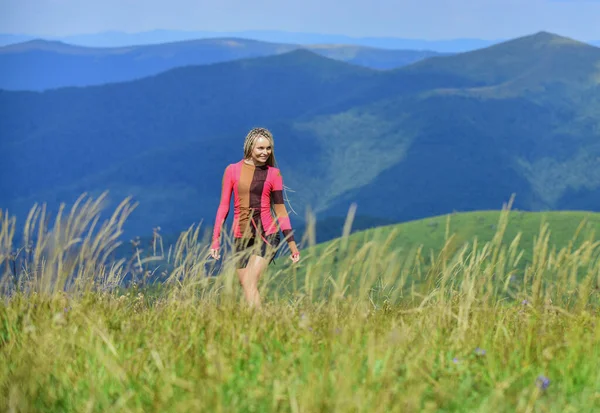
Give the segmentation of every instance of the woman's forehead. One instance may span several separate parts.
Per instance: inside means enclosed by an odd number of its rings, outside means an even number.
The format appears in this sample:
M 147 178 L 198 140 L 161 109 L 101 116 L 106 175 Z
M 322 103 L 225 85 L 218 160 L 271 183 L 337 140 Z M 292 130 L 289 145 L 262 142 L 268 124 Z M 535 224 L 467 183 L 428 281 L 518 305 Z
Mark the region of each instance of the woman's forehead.
M 271 144 L 270 140 L 262 136 L 260 136 L 256 139 L 255 144 L 255 146 L 268 146 Z

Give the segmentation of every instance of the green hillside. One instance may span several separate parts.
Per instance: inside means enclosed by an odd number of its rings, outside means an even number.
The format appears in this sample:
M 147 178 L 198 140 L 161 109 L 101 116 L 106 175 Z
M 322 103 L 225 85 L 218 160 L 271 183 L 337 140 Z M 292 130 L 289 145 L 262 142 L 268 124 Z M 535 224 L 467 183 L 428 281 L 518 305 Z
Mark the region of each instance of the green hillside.
M 405 251 L 421 246 L 426 254 L 430 252 L 439 253 L 447 242 L 451 252 L 455 252 L 466 243 L 472 243 L 475 238 L 482 243 L 490 242 L 498 232 L 498 225 L 501 212 L 497 211 L 474 211 L 476 212 L 456 213 L 403 223 L 385 226 L 358 232 L 349 236 L 349 245 L 359 246 L 368 241 L 387 242 L 389 249 L 401 249 Z M 510 211 L 503 239 L 508 245 L 520 234 L 519 244 L 526 253 L 524 259 L 530 256 L 535 241 L 544 225 L 548 225 L 550 233 L 549 243 L 559 249 L 567 246 L 582 225 L 577 239 L 580 242 L 588 237 L 600 239 L 600 213 L 576 211 L 529 212 L 525 211 Z M 320 248 L 327 248 L 330 243 L 324 243 Z M 339 240 L 329 242 L 339 242 Z

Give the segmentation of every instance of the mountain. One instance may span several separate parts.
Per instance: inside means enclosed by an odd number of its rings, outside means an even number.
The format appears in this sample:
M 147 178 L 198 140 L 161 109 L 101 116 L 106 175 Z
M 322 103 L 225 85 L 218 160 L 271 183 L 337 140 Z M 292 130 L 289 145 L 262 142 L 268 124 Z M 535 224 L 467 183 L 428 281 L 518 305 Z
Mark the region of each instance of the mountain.
M 20 35 L 8 34 L 0 33 L 0 47 L 3 46 L 24 42 L 31 40 L 35 38 L 34 36 L 24 35 Z
M 448 59 L 432 59 L 412 65 L 408 70 L 420 73 L 435 73 L 439 72 L 450 73 L 467 77 L 472 80 L 488 86 L 502 84 L 508 82 L 530 85 L 555 81 L 578 82 L 584 81 L 584 86 L 589 83 L 588 77 L 595 71 L 594 64 L 597 58 L 598 49 L 588 44 L 546 32 L 540 32 L 535 35 L 517 39 L 476 51 L 464 53 Z
M 0 88 L 10 90 L 43 90 L 69 86 L 85 86 L 127 81 L 149 76 L 177 67 L 208 64 L 252 57 L 259 57 L 284 53 L 303 48 L 324 56 L 354 64 L 379 69 L 387 69 L 400 67 L 439 54 L 431 51 L 396 50 L 377 49 L 359 46 L 331 45 L 307 45 L 281 44 L 234 38 L 221 38 L 184 41 L 164 44 L 108 48 L 95 48 L 76 46 L 55 41 L 34 40 L 0 48 Z
M 548 33 L 543 32 L 480 50 L 441 59 L 435 58 L 410 66 L 398 72 L 434 76 L 461 75 L 472 87 L 450 87 L 433 89 L 417 96 L 398 96 L 386 101 L 386 110 L 395 113 L 405 113 L 408 119 L 403 129 L 417 130 L 403 161 L 382 172 L 368 184 L 344 194 L 346 201 L 331 209 L 341 212 L 351 199 L 359 199 L 363 211 L 378 211 L 382 215 L 412 219 L 446 213 L 450 205 L 457 210 L 488 209 L 500 206 L 514 191 L 517 195 L 517 207 L 525 209 L 575 209 L 598 210 L 600 199 L 600 90 L 600 49 Z M 381 196 L 381 187 L 391 194 L 402 194 L 394 203 Z M 362 110 L 381 111 L 379 103 Z
M 201 220 L 211 225 L 218 201 L 223 167 L 240 159 L 243 137 L 250 127 L 264 124 L 274 132 L 278 157 L 293 209 L 292 221 L 301 225 L 307 205 L 323 220 L 344 216 L 351 202 L 357 202 L 359 215 L 396 222 L 459 211 L 497 209 L 516 192 L 515 208 L 531 210 L 564 209 L 600 209 L 600 49 L 562 37 L 542 32 L 468 53 L 428 59 L 400 69 L 380 71 L 347 64 L 302 49 L 272 56 L 209 65 L 177 68 L 162 74 L 130 82 L 82 88 L 66 88 L 44 92 L 0 92 L 0 175 L 9 178 L 0 180 L 0 204 L 23 217 L 35 201 L 71 202 L 84 191 L 95 194 L 109 188 L 113 203 L 130 194 L 141 203 L 129 222 L 131 231 L 140 233 L 160 224 L 164 232 L 175 232 Z
M 244 37 L 267 41 L 270 38 L 293 43 L 307 44 L 305 43 L 349 44 L 386 49 L 432 50 L 441 53 L 451 53 L 451 54 L 473 50 L 492 45 L 502 41 L 502 39 L 459 38 L 434 40 L 393 37 L 378 37 L 374 36 L 364 37 L 357 37 L 338 35 L 333 35 L 302 33 L 295 33 L 259 31 L 239 33 L 239 35 Z
M 472 38 L 460 39 L 435 40 L 415 39 L 392 37 L 354 37 L 350 36 L 313 33 L 306 33 L 266 30 L 219 32 L 198 31 L 162 30 L 153 30 L 136 33 L 127 33 L 116 31 L 109 31 L 97 33 L 56 37 L 43 37 L 44 39 L 91 47 L 120 47 L 147 44 L 155 44 L 168 43 L 192 40 L 203 38 L 241 38 L 274 43 L 285 43 L 301 45 L 310 44 L 348 44 L 368 47 L 392 49 L 431 50 L 443 53 L 453 53 L 466 51 L 489 46 L 503 40 L 489 40 Z M 40 36 L 24 35 L 0 35 L 0 46 L 40 38 Z
M 166 229 L 188 225 L 214 209 L 214 198 L 218 197 L 219 183 L 226 163 L 239 160 L 241 141 L 249 128 L 257 124 L 268 124 L 282 138 L 277 142 L 282 161 L 289 165 L 299 165 L 311 160 L 289 157 L 295 149 L 294 136 L 286 133 L 286 119 L 298 118 L 314 110 L 315 106 L 341 102 L 343 96 L 360 95 L 362 90 L 376 80 L 378 72 L 324 58 L 303 49 L 282 55 L 204 66 L 178 68 L 157 76 L 127 83 L 85 88 L 67 88 L 46 92 L 0 92 L 0 129 L 2 158 L 0 162 L 0 205 L 16 212 L 25 212 L 38 200 L 46 200 L 55 205 L 57 201 L 74 201 L 73 194 L 110 189 L 113 201 L 133 193 L 142 201 L 137 228 L 147 228 L 148 221 L 159 222 Z M 302 141 L 307 149 L 317 144 L 303 136 Z M 177 218 L 171 209 L 178 203 L 183 206 Z M 162 215 L 149 219 L 147 213 Z
M 120 47 L 145 44 L 155 44 L 168 43 L 192 40 L 203 38 L 241 38 L 274 43 L 285 43 L 301 45 L 308 44 L 347 44 L 386 49 L 430 50 L 442 53 L 457 53 L 475 50 L 497 44 L 507 40 L 502 39 L 459 38 L 434 40 L 394 37 L 356 37 L 344 35 L 292 32 L 272 30 L 237 31 L 224 32 L 165 30 L 152 30 L 138 33 L 128 33 L 116 31 L 109 31 L 97 33 L 56 37 L 43 36 L 44 39 L 91 47 Z M 37 39 L 41 37 L 33 35 L 22 35 L 0 34 L 0 46 Z M 600 46 L 600 40 L 588 42 L 593 45 Z

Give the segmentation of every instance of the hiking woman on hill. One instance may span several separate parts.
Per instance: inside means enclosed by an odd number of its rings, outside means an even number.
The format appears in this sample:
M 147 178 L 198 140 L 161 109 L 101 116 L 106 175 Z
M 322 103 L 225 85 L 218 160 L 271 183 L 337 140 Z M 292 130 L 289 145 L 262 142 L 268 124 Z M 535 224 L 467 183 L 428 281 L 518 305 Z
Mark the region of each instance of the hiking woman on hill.
M 291 223 L 284 204 L 283 191 L 283 181 L 280 171 L 276 166 L 273 137 L 270 131 L 264 128 L 254 128 L 247 134 L 244 145 L 244 155 L 243 159 L 226 167 L 222 182 L 221 200 L 217 211 L 210 254 L 216 261 L 221 257 L 219 252 L 221 229 L 229 213 L 231 193 L 234 192 L 234 215 L 233 228 L 235 253 L 240 255 L 237 272 L 247 300 L 250 305 L 260 307 L 260 298 L 257 286 L 261 275 L 273 258 L 279 243 L 279 229 L 281 229 L 291 251 L 291 259 L 295 264 L 299 261 L 300 255 L 292 233 Z M 272 209 L 276 216 L 276 220 L 272 214 Z

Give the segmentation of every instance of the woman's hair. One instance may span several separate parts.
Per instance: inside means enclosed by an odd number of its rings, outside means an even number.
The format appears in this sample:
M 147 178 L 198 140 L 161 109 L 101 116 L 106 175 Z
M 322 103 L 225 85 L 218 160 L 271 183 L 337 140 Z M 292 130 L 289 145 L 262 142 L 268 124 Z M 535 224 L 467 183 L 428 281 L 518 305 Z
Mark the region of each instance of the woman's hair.
M 274 142 L 273 135 L 268 129 L 260 127 L 251 129 L 245 138 L 244 147 L 244 158 L 247 159 L 251 158 L 252 151 L 256 141 L 258 138 L 262 137 L 270 141 L 271 147 L 271 153 L 266 162 L 266 164 L 273 167 L 278 167 L 275 159 Z

